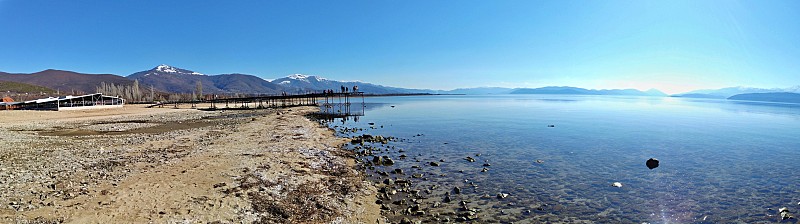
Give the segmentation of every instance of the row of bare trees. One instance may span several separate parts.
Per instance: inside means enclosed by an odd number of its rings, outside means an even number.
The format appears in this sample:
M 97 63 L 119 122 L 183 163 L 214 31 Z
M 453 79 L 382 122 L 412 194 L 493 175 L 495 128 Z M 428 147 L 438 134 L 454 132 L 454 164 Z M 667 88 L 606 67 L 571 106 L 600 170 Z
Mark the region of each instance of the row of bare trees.
M 165 94 L 157 93 L 152 85 L 146 90 L 143 92 L 138 80 L 134 80 L 133 85 L 126 85 L 102 82 L 97 88 L 97 92 L 107 95 L 120 97 L 132 103 L 139 102 L 152 102 L 159 101 L 163 102 L 168 100 L 172 102 L 177 101 L 194 101 L 204 99 L 202 84 L 199 80 L 196 83 L 196 88 L 194 92 L 190 94 L 184 93 L 176 93 L 170 94 L 165 97 Z
M 152 85 L 149 88 L 149 94 L 145 94 L 140 87 L 138 80 L 134 80 L 134 83 L 131 85 L 126 85 L 110 83 L 101 82 L 100 86 L 97 86 L 97 92 L 112 96 L 117 96 L 132 102 L 151 102 L 157 100 L 155 91 Z
M 161 102 L 171 102 L 180 101 L 182 102 L 202 100 L 214 98 L 212 95 L 203 95 L 203 87 L 201 82 L 197 80 L 195 89 L 191 94 L 187 93 L 172 93 L 168 94 L 161 92 L 157 92 L 152 84 L 146 88 L 141 87 L 138 80 L 136 80 L 130 85 L 117 84 L 101 82 L 99 86 L 96 86 L 96 93 L 102 93 L 105 95 L 121 97 L 129 103 L 149 103 L 158 101 Z M 0 92 L 0 98 L 5 97 L 9 97 L 16 101 L 23 101 L 32 100 L 50 97 L 58 97 L 62 94 L 68 94 L 77 95 L 86 94 L 84 91 L 73 90 L 68 92 L 59 91 L 53 92 L 20 93 L 7 91 L 8 92 Z M 218 96 L 223 98 L 230 97 L 238 97 L 243 94 L 230 94 L 230 96 Z

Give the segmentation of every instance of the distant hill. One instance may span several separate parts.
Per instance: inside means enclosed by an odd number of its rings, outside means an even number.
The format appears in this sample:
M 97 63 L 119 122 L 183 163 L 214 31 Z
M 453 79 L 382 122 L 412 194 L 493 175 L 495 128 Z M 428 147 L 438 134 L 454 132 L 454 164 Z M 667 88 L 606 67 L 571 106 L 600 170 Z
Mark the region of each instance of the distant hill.
M 7 81 L 0 81 L 0 92 L 3 93 L 45 93 L 47 94 L 56 93 L 56 91 L 46 87 L 34 85 L 23 83 Z
M 127 85 L 131 85 L 133 81 L 120 76 L 109 74 L 86 74 L 68 71 L 50 69 L 43 71 L 29 74 L 19 73 L 21 74 L 0 73 L 0 80 L 5 81 L 9 81 L 34 85 L 46 87 L 54 90 L 58 90 L 63 93 L 69 93 L 75 91 L 82 93 L 94 93 L 101 82 Z
M 140 86 L 145 87 L 152 86 L 157 89 L 163 91 L 177 93 L 191 93 L 196 90 L 197 81 L 201 83 L 203 93 L 253 93 L 276 94 L 281 92 L 281 87 L 253 75 L 238 74 L 207 75 L 200 73 L 163 64 L 146 71 L 137 72 L 127 76 L 128 79 L 135 80 L 139 80 Z
M 552 87 L 530 88 L 523 88 L 517 89 L 511 92 L 511 94 L 556 94 L 579 95 L 597 95 L 587 89 L 572 87 L 558 87 L 550 86 Z
M 214 86 L 229 93 L 272 93 L 276 94 L 282 91 L 281 87 L 263 79 L 252 75 L 242 74 L 223 74 L 219 75 L 207 76 Z
M 732 96 L 727 99 L 732 100 L 739 100 L 756 101 L 773 102 L 796 103 L 800 103 L 800 94 L 796 93 L 784 92 L 775 92 L 771 93 L 754 93 L 740 94 Z
M 668 96 L 660 91 L 653 89 L 646 91 L 642 91 L 634 89 L 620 89 L 598 90 L 564 86 L 560 87 L 554 86 L 549 87 L 533 88 L 523 88 L 517 89 L 509 93 L 512 94 L 551 94 L 574 95 L 617 95 L 640 96 Z
M 690 94 L 685 94 L 671 95 L 671 97 L 675 97 L 692 98 L 703 98 L 722 99 L 726 99 L 724 96 L 707 94 L 693 93 L 688 93 Z
M 463 88 L 455 89 L 447 91 L 439 91 L 439 93 L 446 94 L 460 94 L 475 95 L 498 94 L 508 94 L 517 89 L 498 87 L 478 87 L 476 88 Z
M 672 95 L 676 97 L 699 98 L 716 98 L 723 99 L 728 98 L 735 95 L 751 93 L 760 93 L 783 92 L 789 92 L 800 93 L 800 86 L 796 86 L 787 88 L 778 88 L 768 89 L 748 87 L 739 86 L 737 87 L 730 87 L 718 89 L 711 89 L 697 90 L 679 94 Z
M 659 90 L 655 89 L 650 89 L 646 91 L 643 91 L 651 96 L 667 96 L 669 95 Z
M 271 82 L 284 88 L 286 92 L 293 93 L 300 93 L 312 91 L 320 91 L 330 89 L 339 92 L 342 86 L 352 89 L 353 86 L 358 86 L 359 91 L 369 94 L 396 94 L 419 93 L 435 93 L 435 90 L 415 89 L 410 89 L 391 87 L 356 81 L 337 81 L 311 75 L 311 76 L 300 74 L 294 74 L 286 77 L 273 80 Z

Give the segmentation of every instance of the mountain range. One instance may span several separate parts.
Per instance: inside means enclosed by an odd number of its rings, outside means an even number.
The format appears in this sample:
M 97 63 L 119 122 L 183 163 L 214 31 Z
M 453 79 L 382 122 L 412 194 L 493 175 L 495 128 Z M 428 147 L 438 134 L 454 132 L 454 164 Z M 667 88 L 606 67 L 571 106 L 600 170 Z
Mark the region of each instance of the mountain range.
M 555 86 L 549 86 L 551 87 L 533 88 L 535 89 L 526 88 L 522 88 L 514 90 L 509 94 L 557 94 L 580 95 L 617 95 L 640 96 L 669 96 L 661 91 L 655 89 L 651 89 L 647 91 L 642 91 L 634 89 L 604 89 L 598 90 L 564 86 L 559 87 Z
M 495 87 L 479 87 L 475 88 L 460 88 L 452 90 L 446 91 L 440 91 L 437 93 L 446 94 L 458 94 L 475 95 L 498 94 L 509 94 L 516 89 L 511 88 Z
M 697 90 L 679 94 L 671 95 L 674 97 L 702 98 L 709 98 L 726 99 L 735 95 L 743 94 L 756 93 L 770 93 L 779 92 L 800 93 L 800 86 L 796 86 L 787 88 L 776 88 L 770 89 L 756 88 L 739 86 L 737 87 L 730 87 L 718 89 L 709 89 Z
M 152 86 L 156 89 L 163 91 L 177 93 L 191 93 L 197 90 L 197 84 L 201 83 L 203 93 L 219 94 L 230 93 L 272 94 L 281 92 L 282 88 L 277 85 L 253 75 L 235 74 L 207 75 L 200 73 L 167 65 L 160 65 L 152 69 L 131 74 L 127 78 L 133 80 L 139 80 L 141 86 Z
M 771 92 L 769 93 L 751 93 L 739 94 L 732 96 L 726 99 L 733 100 L 760 101 L 765 102 L 772 102 L 795 103 L 800 103 L 800 94 L 796 93 L 786 92 Z
M 125 77 L 109 74 L 86 74 L 74 72 L 57 70 L 48 70 L 27 74 L 21 73 L 15 74 L 0 72 L 0 81 L 7 81 L 58 90 L 65 92 L 70 91 L 80 93 L 93 93 L 101 83 L 120 85 L 132 85 L 134 80 L 138 80 L 140 88 L 147 88 L 151 86 L 159 92 L 172 93 L 189 93 L 196 92 L 198 83 L 202 86 L 203 94 L 232 94 L 236 93 L 255 94 L 268 94 L 317 92 L 330 89 L 338 91 L 342 86 L 350 88 L 357 85 L 360 91 L 370 94 L 401 94 L 424 93 L 435 93 L 437 90 L 399 88 L 379 85 L 357 81 L 341 81 L 326 79 L 318 76 L 297 74 L 269 81 L 253 75 L 235 73 L 231 74 L 209 75 L 189 70 L 162 64 L 151 69 L 134 73 Z
M 642 96 L 668 96 L 667 94 L 655 89 L 651 89 L 646 91 L 642 91 L 634 89 L 601 89 L 599 90 L 565 86 L 546 86 L 548 87 L 532 88 L 513 88 L 491 87 L 462 88 L 446 91 L 439 91 L 436 93 L 447 94 L 460 94 L 475 95 L 498 94 L 554 94 L 577 95 L 619 95 Z
M 616 95 L 639 96 L 670 96 L 656 89 L 644 91 L 633 89 L 589 89 L 565 86 L 550 86 L 538 88 L 514 88 L 492 87 L 464 88 L 449 90 L 411 89 L 386 86 L 357 81 L 342 81 L 332 80 L 313 75 L 294 74 L 289 76 L 272 80 L 266 80 L 253 75 L 236 73 L 228 74 L 210 75 L 162 64 L 151 69 L 134 73 L 125 77 L 111 74 L 86 74 L 69 71 L 55 70 L 51 69 L 30 74 L 16 73 L 16 74 L 0 72 L 0 81 L 13 82 L 5 85 L 24 90 L 55 90 L 66 93 L 93 93 L 101 83 L 120 85 L 132 85 L 135 79 L 139 82 L 140 88 L 147 88 L 151 86 L 159 92 L 172 93 L 191 93 L 196 91 L 199 83 L 202 87 L 203 94 L 232 94 L 236 93 L 255 94 L 278 94 L 282 92 L 295 93 L 317 92 L 330 89 L 337 91 L 342 87 L 349 87 L 358 86 L 360 91 L 370 94 L 411 94 L 415 93 L 432 94 L 465 94 L 472 95 L 495 94 L 558 94 L 581 95 Z M 764 93 L 800 93 L 800 86 L 781 89 L 765 89 L 745 87 L 732 87 L 719 89 L 699 90 L 673 95 L 675 97 L 733 99 L 742 99 L 736 96 L 741 94 Z M 776 100 L 785 100 L 795 95 L 778 94 Z M 761 99 L 770 95 L 748 95 L 743 98 L 749 98 Z M 10 90 L 0 89 L 5 92 Z
M 40 72 L 25 74 L 16 74 L 0 72 L 0 81 L 8 81 L 44 87 L 64 93 L 73 92 L 92 93 L 96 91 L 96 87 L 103 83 L 111 83 L 121 85 L 130 85 L 134 81 L 123 77 L 110 74 L 86 74 L 69 71 L 56 70 L 52 69 L 48 69 Z
M 435 92 L 434 90 L 418 89 L 411 89 L 391 87 L 356 81 L 341 81 L 331 80 L 316 76 L 310 76 L 299 74 L 295 74 L 282 78 L 272 80 L 272 82 L 283 87 L 286 92 L 295 93 L 324 90 L 330 90 L 339 91 L 342 86 L 349 88 L 357 85 L 359 91 L 371 94 L 400 94 L 423 93 L 431 93 Z

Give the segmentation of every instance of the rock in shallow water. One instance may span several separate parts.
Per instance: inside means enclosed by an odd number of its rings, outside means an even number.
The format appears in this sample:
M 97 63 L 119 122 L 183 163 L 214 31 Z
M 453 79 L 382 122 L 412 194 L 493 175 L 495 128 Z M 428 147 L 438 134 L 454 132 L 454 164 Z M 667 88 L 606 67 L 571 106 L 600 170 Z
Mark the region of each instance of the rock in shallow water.
M 390 166 L 394 164 L 394 162 L 391 158 L 385 157 L 387 158 L 383 158 L 383 165 L 386 166 Z
M 778 210 L 780 216 L 782 220 L 793 219 L 795 218 L 788 212 L 791 212 L 787 209 L 789 208 L 783 207 Z
M 373 156 L 372 162 L 379 165 L 382 164 L 382 158 L 379 156 Z
M 649 158 L 651 159 L 647 160 L 646 165 L 649 169 L 653 169 L 658 167 L 659 165 L 659 160 L 655 158 Z

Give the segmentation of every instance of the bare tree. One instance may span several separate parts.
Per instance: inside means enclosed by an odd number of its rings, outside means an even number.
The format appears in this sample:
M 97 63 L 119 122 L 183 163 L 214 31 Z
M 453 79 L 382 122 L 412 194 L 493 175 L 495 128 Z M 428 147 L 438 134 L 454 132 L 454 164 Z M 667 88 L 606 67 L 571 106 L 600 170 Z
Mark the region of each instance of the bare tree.
M 131 90 L 132 92 L 132 97 L 134 101 L 142 101 L 139 87 L 139 83 L 138 79 L 135 79 Z
M 155 93 L 153 85 L 150 85 L 150 99 L 151 101 L 155 101 L 156 100 L 155 95 Z
M 202 100 L 203 92 L 202 82 L 199 80 L 197 81 L 196 82 L 196 90 L 197 98 Z

